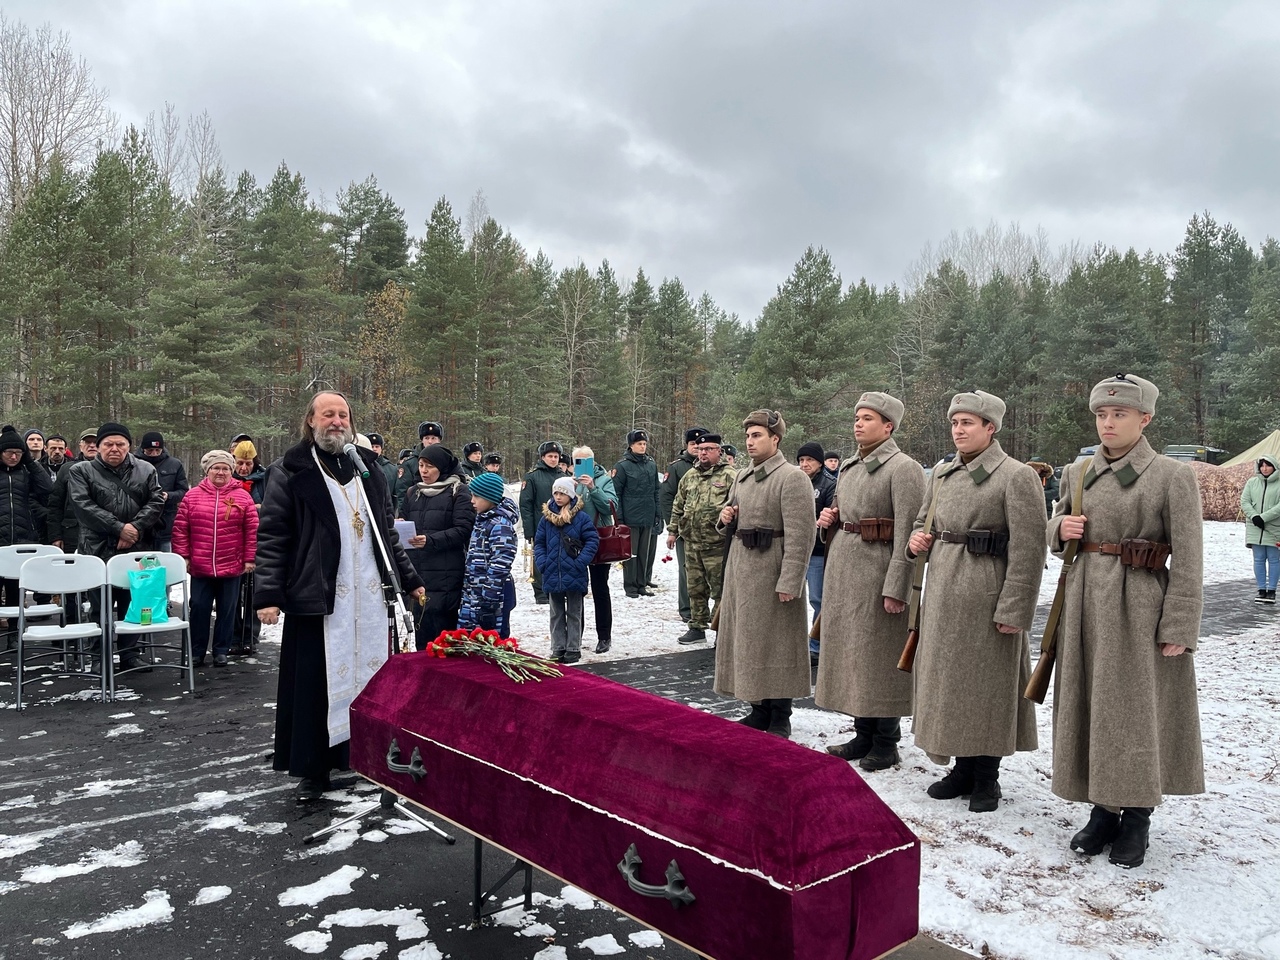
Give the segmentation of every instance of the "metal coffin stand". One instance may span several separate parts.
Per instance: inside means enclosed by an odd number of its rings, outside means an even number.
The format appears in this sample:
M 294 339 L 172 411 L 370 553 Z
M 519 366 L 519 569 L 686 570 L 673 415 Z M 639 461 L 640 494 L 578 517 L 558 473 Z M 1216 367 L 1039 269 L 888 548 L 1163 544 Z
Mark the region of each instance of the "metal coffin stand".
M 913 938 L 918 931 L 919 842 L 846 762 L 578 670 L 538 683 L 515 684 L 490 664 L 473 660 L 432 658 L 420 653 L 392 657 L 351 706 L 351 763 L 354 770 L 524 861 L 591 894 L 694 951 L 717 960 L 874 960 Z M 482 894 L 477 875 L 477 903 L 487 903 L 493 893 Z

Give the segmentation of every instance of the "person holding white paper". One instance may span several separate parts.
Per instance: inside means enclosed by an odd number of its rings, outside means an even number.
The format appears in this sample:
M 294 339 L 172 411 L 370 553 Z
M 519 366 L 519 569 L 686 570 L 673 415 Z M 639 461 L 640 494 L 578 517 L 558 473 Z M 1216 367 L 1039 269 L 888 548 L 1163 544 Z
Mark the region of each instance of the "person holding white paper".
M 443 631 L 456 629 L 461 602 L 467 548 L 476 516 L 468 487 L 458 472 L 458 461 L 446 446 L 438 444 L 426 447 L 418 461 L 419 482 L 409 488 L 398 514 L 401 519 L 412 522 L 416 533 L 405 542 L 409 558 L 426 588 L 426 601 L 414 610 L 417 649 L 421 650 Z

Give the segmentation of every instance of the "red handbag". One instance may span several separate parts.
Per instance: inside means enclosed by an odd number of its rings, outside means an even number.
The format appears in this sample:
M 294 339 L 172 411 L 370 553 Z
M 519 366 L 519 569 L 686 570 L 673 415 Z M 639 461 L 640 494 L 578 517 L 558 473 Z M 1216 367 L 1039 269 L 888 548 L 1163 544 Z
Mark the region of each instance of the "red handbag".
M 596 526 L 599 539 L 598 550 L 591 564 L 606 564 L 627 561 L 633 557 L 631 527 L 617 522 L 616 511 L 611 502 L 610 511 L 615 523 L 611 526 Z

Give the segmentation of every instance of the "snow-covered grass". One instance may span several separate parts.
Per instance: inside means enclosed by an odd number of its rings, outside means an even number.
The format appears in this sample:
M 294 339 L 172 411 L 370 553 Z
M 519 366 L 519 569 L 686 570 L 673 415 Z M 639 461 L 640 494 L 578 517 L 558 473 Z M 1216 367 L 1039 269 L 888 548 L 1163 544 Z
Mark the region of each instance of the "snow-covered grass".
M 1006 797 L 995 814 L 969 814 L 966 801 L 938 802 L 927 797 L 926 786 L 944 773 L 915 748 L 906 722 L 902 766 L 892 771 L 866 775 L 867 781 L 922 840 L 921 922 L 923 931 L 963 949 L 1009 960 L 1083 960 L 1087 958 L 1186 960 L 1211 956 L 1251 960 L 1280 957 L 1280 917 L 1272 907 L 1280 898 L 1280 629 L 1270 624 L 1237 636 L 1205 638 L 1196 657 L 1208 788 L 1202 797 L 1170 797 L 1153 815 L 1151 848 L 1144 866 L 1127 872 L 1111 865 L 1104 855 L 1089 859 L 1069 851 L 1069 838 L 1087 819 L 1088 807 L 1054 798 L 1048 788 L 1052 764 L 1052 699 L 1037 711 L 1041 749 L 1005 760 L 1000 776 Z M 675 562 L 663 563 L 665 538 L 654 567 L 657 597 L 626 599 L 618 569 L 609 576 L 614 619 L 612 651 L 595 656 L 592 600 L 585 602 L 584 661 L 647 657 L 684 650 L 675 641 L 685 628 L 677 612 Z M 1216 584 L 1251 577 L 1252 567 L 1241 523 L 1205 523 L 1205 583 Z M 513 634 L 535 652 L 549 651 L 549 607 L 535 605 L 521 557 L 517 571 L 518 606 L 513 615 Z M 795 741 L 817 748 L 852 735 L 851 718 L 816 710 L 798 710 L 793 720 Z M 1051 558 L 1040 596 L 1050 602 L 1060 564 Z

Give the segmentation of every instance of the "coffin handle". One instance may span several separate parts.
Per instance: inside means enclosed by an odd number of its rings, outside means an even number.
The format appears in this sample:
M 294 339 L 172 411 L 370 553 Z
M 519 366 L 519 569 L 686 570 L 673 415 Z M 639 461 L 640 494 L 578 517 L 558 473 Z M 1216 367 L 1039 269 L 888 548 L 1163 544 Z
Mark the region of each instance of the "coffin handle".
M 409 764 L 400 764 L 400 749 L 396 739 L 392 739 L 386 755 L 386 766 L 390 772 L 409 774 L 415 783 L 424 778 L 427 773 L 418 748 L 414 746 Z
M 684 877 L 674 859 L 669 863 L 666 871 L 667 884 L 663 885 L 651 885 L 640 882 L 638 875 L 643 862 L 634 843 L 629 846 L 624 856 L 617 866 L 632 891 L 643 896 L 657 898 L 666 898 L 676 909 L 693 904 L 697 898 L 688 887 Z

